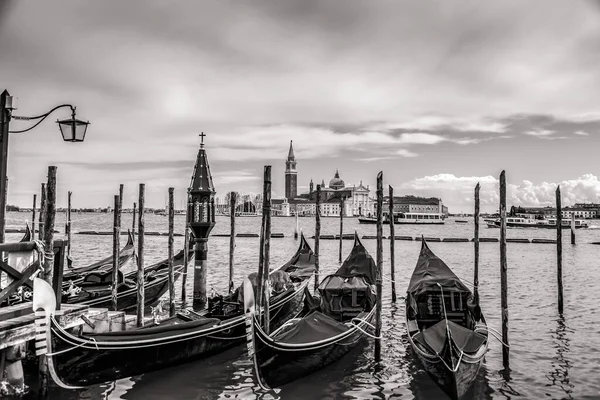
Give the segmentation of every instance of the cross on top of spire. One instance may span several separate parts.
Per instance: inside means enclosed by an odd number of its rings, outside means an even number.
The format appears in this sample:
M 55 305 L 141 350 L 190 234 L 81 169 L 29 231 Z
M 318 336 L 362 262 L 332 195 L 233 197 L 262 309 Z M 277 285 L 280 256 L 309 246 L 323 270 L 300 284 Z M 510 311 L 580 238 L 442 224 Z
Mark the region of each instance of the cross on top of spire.
M 204 145 L 203 140 L 204 142 L 204 138 L 206 135 L 206 133 L 205 135 L 202 131 L 201 134 L 198 135 L 201 137 L 201 141 L 200 146 L 203 147 Z

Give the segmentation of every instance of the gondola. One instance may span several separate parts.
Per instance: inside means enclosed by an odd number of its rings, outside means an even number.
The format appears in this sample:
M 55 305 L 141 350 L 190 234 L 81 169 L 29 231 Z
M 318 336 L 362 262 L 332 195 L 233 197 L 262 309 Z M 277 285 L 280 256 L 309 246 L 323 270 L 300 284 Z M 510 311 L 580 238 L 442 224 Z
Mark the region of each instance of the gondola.
M 55 383 L 64 388 L 75 388 L 142 374 L 216 354 L 234 346 L 244 343 L 246 335 L 242 304 L 234 297 L 239 290 L 228 296 L 209 299 L 209 307 L 202 313 L 179 313 L 174 317 L 163 320 L 156 326 L 119 332 L 74 335 L 63 329 L 56 321 L 54 295 L 50 285 L 37 278 L 34 282 L 34 310 L 43 309 L 35 314 L 40 318 L 37 322 L 43 338 L 36 346 L 47 351 L 48 368 Z M 271 326 L 275 329 L 298 314 L 304 305 L 303 299 L 305 291 L 315 270 L 315 256 L 302 235 L 300 247 L 291 260 L 270 276 L 284 275 L 290 279 L 289 285 L 280 292 L 272 293 L 270 300 Z
M 76 280 L 81 279 L 82 275 L 87 272 L 112 269 L 113 257 L 112 255 L 86 266 L 73 268 L 64 271 L 63 276 L 63 282 L 67 283 L 72 280 Z M 119 263 L 120 269 L 136 259 L 135 253 L 134 240 L 131 231 L 128 231 L 128 240 L 123 248 L 119 252 Z
M 269 335 L 262 328 L 254 313 L 253 298 L 247 299 L 245 306 L 247 313 L 247 324 L 250 331 L 248 345 L 249 355 L 253 361 L 255 373 L 260 386 L 266 389 L 279 387 L 299 378 L 313 373 L 339 359 L 353 349 L 371 328 L 375 315 L 376 293 L 375 285 L 376 273 L 376 264 L 355 234 L 354 246 L 350 254 L 339 269 L 334 273 L 324 278 L 318 288 L 320 303 L 308 297 L 305 316 L 291 320 Z
M 68 289 L 63 291 L 63 302 L 71 304 L 80 304 L 98 308 L 105 308 L 112 307 L 113 270 L 102 269 L 86 273 L 82 279 L 75 284 L 70 285 Z M 145 305 L 155 305 L 168 289 L 168 258 L 144 269 L 145 291 Z M 137 301 L 137 271 L 133 271 L 126 274 L 119 270 L 117 276 L 118 281 L 117 294 L 117 309 L 126 311 L 136 307 Z M 173 257 L 173 264 L 176 281 L 183 271 L 184 255 L 184 249 Z M 193 258 L 193 246 L 188 253 L 188 259 Z
M 488 348 L 488 331 L 485 319 L 471 292 L 441 259 L 434 255 L 423 238 L 419 258 L 408 287 L 406 299 L 406 321 L 409 339 L 412 348 L 426 371 L 441 389 L 452 399 L 459 399 L 468 389 L 475 378 Z

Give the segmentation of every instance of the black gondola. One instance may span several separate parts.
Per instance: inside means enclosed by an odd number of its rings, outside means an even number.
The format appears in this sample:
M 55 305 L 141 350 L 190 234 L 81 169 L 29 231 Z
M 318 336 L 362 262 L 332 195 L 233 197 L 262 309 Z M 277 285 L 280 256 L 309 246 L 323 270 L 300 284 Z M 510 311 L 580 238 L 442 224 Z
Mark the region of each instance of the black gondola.
M 34 310 L 41 309 L 45 311 L 36 313 L 39 317 L 38 324 L 49 328 L 43 329 L 45 338 L 37 346 L 46 349 L 49 370 L 54 381 L 63 388 L 74 388 L 123 378 L 144 373 L 210 356 L 242 343 L 246 339 L 243 309 L 235 297 L 240 294 L 238 290 L 227 298 L 211 299 L 209 308 L 202 313 L 181 314 L 163 321 L 157 326 L 120 332 L 74 335 L 61 328 L 55 318 L 55 308 L 51 286 L 37 278 L 34 283 Z M 304 292 L 315 270 L 314 262 L 315 256 L 303 236 L 300 246 L 293 258 L 278 270 L 291 280 L 284 290 L 270 296 L 271 326 L 275 329 L 300 312 L 303 306 Z
M 318 307 L 316 301 L 307 301 L 306 312 L 304 316 L 289 321 L 270 335 L 265 333 L 254 314 L 253 298 L 249 298 L 245 306 L 247 313 L 247 324 L 250 331 L 248 346 L 249 355 L 253 360 L 257 379 L 263 388 L 276 388 L 316 371 L 339 359 L 355 347 L 371 327 L 375 313 L 376 293 L 375 286 L 376 264 L 355 234 L 354 246 L 350 254 L 339 269 L 335 273 L 324 278 L 317 289 L 321 297 Z
M 73 268 L 64 271 L 63 276 L 63 281 L 66 285 L 70 280 L 81 280 L 83 274 L 90 271 L 107 270 L 112 270 L 113 257 L 112 255 L 86 266 Z M 123 248 L 119 252 L 119 270 L 132 261 L 136 259 L 135 252 L 134 239 L 131 231 L 128 231 L 128 240 Z
M 72 304 L 81 304 L 99 308 L 107 308 L 112 306 L 112 292 L 113 270 L 100 269 L 86 273 L 80 281 L 69 289 L 63 292 L 63 301 Z M 145 305 L 155 305 L 168 289 L 168 258 L 144 269 L 145 291 Z M 136 307 L 137 301 L 137 270 L 124 274 L 118 270 L 117 305 L 119 310 L 128 310 Z M 184 249 L 173 257 L 173 264 L 176 281 L 183 271 Z M 188 253 L 188 259 L 193 258 L 193 247 Z
M 434 254 L 423 239 L 419 258 L 408 287 L 406 299 L 406 322 L 411 346 L 424 368 L 440 388 L 452 399 L 458 399 L 466 392 L 475 378 L 488 348 L 488 329 L 484 318 L 478 305 L 474 303 L 473 294 L 445 263 Z

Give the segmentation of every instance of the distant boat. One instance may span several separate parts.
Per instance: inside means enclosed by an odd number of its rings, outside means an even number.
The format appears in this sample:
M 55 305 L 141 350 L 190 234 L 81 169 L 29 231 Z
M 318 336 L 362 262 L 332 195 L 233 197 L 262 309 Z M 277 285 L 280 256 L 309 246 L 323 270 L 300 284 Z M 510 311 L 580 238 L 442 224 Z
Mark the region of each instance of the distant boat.
M 556 229 L 556 219 L 531 219 L 519 217 L 508 217 L 506 220 L 506 224 L 507 228 L 535 228 Z M 488 228 L 500 228 L 500 219 L 495 219 L 491 220 L 486 220 Z M 575 229 L 588 228 L 588 223 L 584 220 L 575 220 Z M 569 229 L 571 226 L 571 220 L 563 220 L 561 224 L 561 229 Z

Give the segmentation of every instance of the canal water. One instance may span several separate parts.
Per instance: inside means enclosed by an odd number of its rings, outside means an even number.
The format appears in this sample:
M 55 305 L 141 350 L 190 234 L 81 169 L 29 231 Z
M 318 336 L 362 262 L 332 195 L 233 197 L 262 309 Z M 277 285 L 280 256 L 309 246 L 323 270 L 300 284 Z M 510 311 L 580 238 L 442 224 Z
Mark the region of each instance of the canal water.
M 508 299 L 509 307 L 510 371 L 503 370 L 501 345 L 493 339 L 479 375 L 465 398 L 472 399 L 585 399 L 600 398 L 600 248 L 590 243 L 600 239 L 600 221 L 590 221 L 591 229 L 577 231 L 577 245 L 570 245 L 568 229 L 563 231 L 564 317 L 557 313 L 556 245 L 508 243 Z M 421 368 L 409 347 L 404 319 L 403 298 L 392 304 L 389 279 L 384 279 L 382 363 L 373 362 L 373 341 L 366 340 L 346 357 L 329 367 L 281 388 L 278 393 L 259 394 L 251 372 L 251 365 L 241 347 L 208 359 L 76 391 L 53 390 L 50 398 L 63 399 L 268 399 L 446 399 L 444 395 Z M 500 276 L 498 243 L 480 243 L 480 284 L 481 306 L 490 326 L 500 331 Z M 430 248 L 451 267 L 458 276 L 468 282 L 473 282 L 473 243 L 430 243 Z M 210 237 L 208 286 L 223 294 L 227 289 L 229 237 Z M 90 236 L 74 234 L 73 239 L 73 256 L 75 265 L 83 265 L 111 254 L 112 240 L 111 236 Z M 284 233 L 285 238 L 271 240 L 271 267 L 277 267 L 289 259 L 299 244 L 293 237 L 295 218 L 273 217 L 272 233 Z M 473 221 L 470 217 L 468 224 L 460 224 L 450 219 L 442 226 L 396 226 L 396 235 L 473 238 Z M 396 241 L 396 278 L 398 294 L 404 294 L 419 254 L 420 241 Z M 258 267 L 259 242 L 258 238 L 236 238 L 235 279 L 236 283 Z M 73 231 L 86 230 L 111 231 L 113 216 L 105 214 L 73 214 Z M 338 241 L 322 240 L 320 246 L 322 276 L 338 269 Z M 167 237 L 146 236 L 145 260 L 149 263 L 165 258 L 167 253 Z M 508 238 L 555 238 L 555 230 L 508 229 Z M 356 231 L 361 235 L 375 235 L 375 225 L 360 225 L 357 219 L 344 219 L 344 234 Z M 256 233 L 260 231 L 260 217 L 237 218 L 237 233 Z M 146 231 L 167 231 L 167 218 L 159 215 L 146 215 Z M 339 218 L 322 218 L 322 234 L 339 234 Z M 29 214 L 9 212 L 7 227 L 22 227 Z M 308 237 L 314 235 L 314 218 L 299 218 L 299 226 Z M 213 233 L 229 233 L 229 217 L 218 217 Z M 481 237 L 499 237 L 499 230 L 487 227 L 481 220 Z M 389 278 L 389 240 L 384 242 L 384 277 Z M 363 243 L 374 257 L 376 249 L 376 240 L 363 239 Z M 183 232 L 184 216 L 178 215 L 175 220 L 176 232 Z M 64 233 L 64 214 L 57 214 L 56 228 Z M 344 240 L 343 245 L 344 258 L 351 249 L 352 240 Z M 131 214 L 124 214 L 123 226 L 131 226 Z M 175 241 L 176 250 L 182 247 L 183 239 L 179 236 Z M 17 240 L 22 235 L 9 233 L 8 240 Z M 187 290 L 191 298 L 192 282 L 189 278 Z M 390 235 L 387 225 L 383 234 Z

